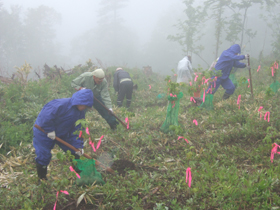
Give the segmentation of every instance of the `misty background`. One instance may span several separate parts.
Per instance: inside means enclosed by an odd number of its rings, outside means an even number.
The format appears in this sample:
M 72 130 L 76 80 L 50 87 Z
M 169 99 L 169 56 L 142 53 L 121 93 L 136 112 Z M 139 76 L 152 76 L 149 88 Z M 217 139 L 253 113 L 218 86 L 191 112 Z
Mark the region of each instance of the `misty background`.
M 137 67 L 141 68 L 148 65 L 152 66 L 153 71 L 164 74 L 171 74 L 171 69 L 176 69 L 179 61 L 186 55 L 192 55 L 193 68 L 197 68 L 200 66 L 205 69 L 226 49 L 236 43 L 241 45 L 243 55 L 248 53 L 259 63 L 267 57 L 279 58 L 280 32 L 279 0 L 151 0 L 83 0 L 79 1 L 71 0 L 58 1 L 52 0 L 0 0 L 0 75 L 9 76 L 16 71 L 14 67 L 23 65 L 26 61 L 36 70 L 42 69 L 45 63 L 51 67 L 55 65 L 68 69 L 80 64 L 84 64 L 90 59 L 98 65 L 96 59 L 100 59 L 105 66 Z

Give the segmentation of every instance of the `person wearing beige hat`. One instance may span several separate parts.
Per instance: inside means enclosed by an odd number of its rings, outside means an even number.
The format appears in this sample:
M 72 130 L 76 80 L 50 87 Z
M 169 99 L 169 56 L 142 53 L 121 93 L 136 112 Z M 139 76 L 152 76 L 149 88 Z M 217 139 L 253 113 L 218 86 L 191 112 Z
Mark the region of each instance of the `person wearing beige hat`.
M 119 108 L 120 106 L 121 108 L 124 98 L 125 96 L 126 98 L 126 107 L 129 108 L 131 104 L 132 95 L 133 89 L 133 82 L 128 72 L 125 71 L 121 68 L 117 68 L 114 74 L 114 80 L 113 85 L 116 92 L 118 92 L 117 104 Z
M 107 80 L 106 80 L 104 71 L 101 69 L 97 69 L 92 72 L 85 72 L 76 78 L 71 82 L 71 86 L 77 91 L 85 88 L 87 89 L 91 89 L 93 93 L 95 98 L 99 100 L 102 103 L 113 113 L 111 100 L 108 89 L 108 85 Z M 107 122 L 110 125 L 111 129 L 115 129 L 118 124 L 119 124 L 115 117 L 109 113 L 108 112 L 103 106 L 96 102 L 92 105 Z

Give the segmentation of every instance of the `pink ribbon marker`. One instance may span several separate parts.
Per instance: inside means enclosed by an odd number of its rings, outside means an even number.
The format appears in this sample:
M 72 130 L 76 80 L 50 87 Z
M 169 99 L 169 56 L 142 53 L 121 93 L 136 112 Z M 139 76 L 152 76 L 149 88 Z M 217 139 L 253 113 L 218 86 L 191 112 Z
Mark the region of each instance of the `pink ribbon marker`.
M 190 80 L 190 86 L 192 86 L 192 82 Z
M 194 80 L 195 81 L 197 81 L 198 76 L 197 74 Z
M 205 102 L 205 88 L 203 88 L 204 90 L 203 98 L 203 102 Z
M 274 69 L 275 68 L 271 67 L 272 75 L 273 78 L 274 76 Z
M 237 105 L 239 105 L 239 110 L 240 108 L 241 94 L 240 96 L 239 94 L 237 101 Z
M 90 135 L 88 127 L 86 128 L 86 132 L 89 136 Z
M 182 138 L 188 143 L 189 143 L 187 139 L 182 136 L 178 136 L 178 140 Z
M 248 79 L 248 89 L 250 86 L 250 79 Z
M 196 103 L 195 99 L 192 97 L 191 96 L 190 101 L 194 101 L 192 102 Z
M 260 112 L 262 108 L 263 110 L 263 107 L 261 105 L 258 110 L 258 111 L 260 114 L 260 120 L 261 118 L 261 112 Z
M 56 210 L 56 207 L 58 199 L 59 191 L 57 191 L 56 198 L 56 200 L 53 210 Z M 61 191 L 60 192 L 64 193 L 64 194 L 68 195 L 70 194 L 66 191 L 59 190 Z
M 280 152 L 277 152 L 278 146 L 280 149 L 280 146 L 275 143 L 273 145 L 272 143 L 272 147 L 274 145 L 273 149 L 271 151 L 271 156 L 270 160 L 271 158 L 271 163 L 273 163 L 274 155 L 274 154 L 278 153 L 276 154 L 280 154 Z
M 82 131 L 80 131 L 79 136 L 80 139 L 82 136 Z
M 69 168 L 71 172 L 75 172 L 77 177 L 80 178 L 81 178 L 79 174 L 74 170 L 72 166 L 69 167 Z
M 261 67 L 261 65 L 259 65 L 257 71 L 258 73 Z
M 151 85 L 149 85 L 149 89 L 151 89 Z
M 191 187 L 192 176 L 191 173 L 191 169 L 189 166 L 186 171 L 186 183 L 188 183 L 188 186 Z
M 195 123 L 196 127 L 198 124 L 196 118 L 195 120 L 194 118 L 193 123 Z
M 94 142 L 90 141 L 92 140 L 90 139 L 89 143 L 91 146 L 94 152 L 96 152 L 100 146 L 101 144 L 101 140 L 103 139 L 104 135 L 102 135 L 99 140 L 95 149 Z
M 266 112 L 264 116 L 264 120 L 266 120 L 267 115 L 268 116 L 268 120 L 267 120 L 269 123 L 270 112 Z
M 175 78 L 177 75 L 178 74 L 174 74 Z
M 127 118 L 125 118 L 125 122 L 127 123 L 127 129 L 129 129 L 129 119 Z

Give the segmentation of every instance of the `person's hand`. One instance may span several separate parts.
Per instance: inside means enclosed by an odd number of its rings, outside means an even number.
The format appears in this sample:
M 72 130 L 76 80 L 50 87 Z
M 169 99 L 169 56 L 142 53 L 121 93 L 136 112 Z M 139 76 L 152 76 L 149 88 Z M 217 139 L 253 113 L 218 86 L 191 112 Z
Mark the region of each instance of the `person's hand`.
M 82 156 L 84 154 L 84 150 L 82 148 L 78 148 L 79 151 L 78 151 L 74 153 L 80 156 Z
M 245 57 L 246 61 L 249 57 L 249 54 L 246 54 Z
M 55 140 L 56 136 L 55 131 L 53 131 L 48 133 L 47 134 L 47 135 L 50 139 Z

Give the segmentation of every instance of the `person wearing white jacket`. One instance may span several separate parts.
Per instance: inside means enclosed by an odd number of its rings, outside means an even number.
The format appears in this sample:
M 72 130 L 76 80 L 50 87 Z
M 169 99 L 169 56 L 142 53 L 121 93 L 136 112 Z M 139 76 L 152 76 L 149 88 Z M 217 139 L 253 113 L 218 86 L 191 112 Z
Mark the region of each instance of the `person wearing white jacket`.
M 192 79 L 193 78 L 192 76 L 194 73 L 192 67 L 191 60 L 191 56 L 186 56 L 181 60 L 179 62 L 177 68 L 177 83 L 182 83 L 180 82 L 189 83 Z

